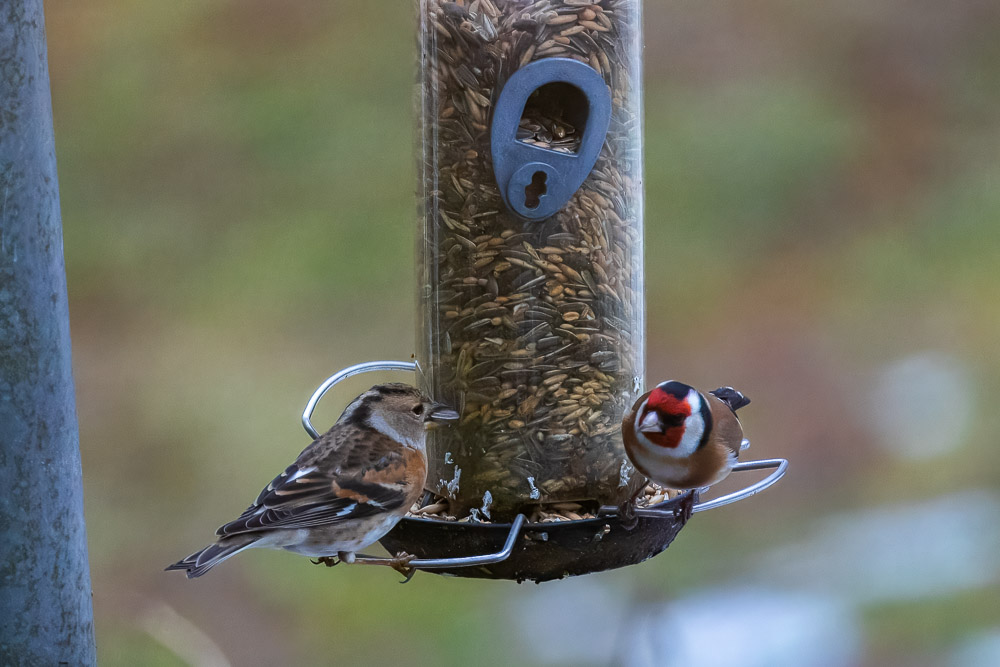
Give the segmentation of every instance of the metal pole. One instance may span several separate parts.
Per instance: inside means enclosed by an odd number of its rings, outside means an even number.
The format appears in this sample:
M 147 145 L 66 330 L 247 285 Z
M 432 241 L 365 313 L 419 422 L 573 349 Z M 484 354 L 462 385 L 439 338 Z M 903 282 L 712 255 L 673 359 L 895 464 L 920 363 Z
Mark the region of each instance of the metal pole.
M 90 581 L 83 512 L 80 454 L 71 365 L 68 313 L 42 0 L 0 0 L 0 665 L 91 665 L 96 663 Z

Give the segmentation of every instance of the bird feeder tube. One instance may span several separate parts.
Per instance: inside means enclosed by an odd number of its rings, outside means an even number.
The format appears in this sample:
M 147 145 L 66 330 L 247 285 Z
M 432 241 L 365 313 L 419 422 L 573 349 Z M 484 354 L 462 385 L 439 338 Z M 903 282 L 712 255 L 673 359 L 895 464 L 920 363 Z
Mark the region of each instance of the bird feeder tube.
M 459 426 L 432 434 L 428 442 L 428 487 L 449 501 L 453 514 L 479 513 L 505 522 L 534 505 L 558 502 L 620 504 L 646 483 L 626 459 L 619 431 L 622 416 L 644 388 L 641 101 L 641 3 L 637 0 L 602 0 L 591 4 L 569 0 L 478 0 L 462 3 L 421 0 L 418 6 L 420 25 L 419 135 L 422 149 L 419 187 L 421 227 L 418 243 L 418 352 L 424 392 L 455 407 L 461 415 Z

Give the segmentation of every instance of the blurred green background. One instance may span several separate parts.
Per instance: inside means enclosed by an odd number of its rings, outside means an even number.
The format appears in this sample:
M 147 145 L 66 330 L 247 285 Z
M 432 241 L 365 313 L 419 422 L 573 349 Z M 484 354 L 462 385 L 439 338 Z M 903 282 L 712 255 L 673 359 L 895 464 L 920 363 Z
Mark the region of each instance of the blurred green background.
M 1000 5 L 989 0 L 688 1 L 645 3 L 648 381 L 677 378 L 702 387 L 733 384 L 754 399 L 743 418 L 755 458 L 786 456 L 793 464 L 787 479 L 755 499 L 696 516 L 668 552 L 638 567 L 545 585 L 466 581 L 421 574 L 403 588 L 394 573 L 374 568 L 318 568 L 291 554 L 252 551 L 194 582 L 161 568 L 200 547 L 309 441 L 297 419 L 313 387 L 332 372 L 363 359 L 408 359 L 414 344 L 413 253 L 415 224 L 412 92 L 415 24 L 409 2 L 133 2 L 47 2 L 47 24 L 99 653 L 103 665 L 405 664 L 642 665 L 1000 665 L 1000 415 L 994 407 L 1000 380 Z M 372 383 L 371 376 L 350 381 L 326 401 L 315 421 L 328 425 L 348 399 Z

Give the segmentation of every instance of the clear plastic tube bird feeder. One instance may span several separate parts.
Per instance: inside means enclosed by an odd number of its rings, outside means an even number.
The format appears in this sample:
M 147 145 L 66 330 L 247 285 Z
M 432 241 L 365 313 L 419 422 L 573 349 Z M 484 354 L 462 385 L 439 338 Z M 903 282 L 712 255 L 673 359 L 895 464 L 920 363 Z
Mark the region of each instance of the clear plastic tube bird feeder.
M 420 232 L 418 236 L 418 322 L 416 362 L 367 362 L 345 369 L 327 380 L 311 397 L 302 420 L 310 435 L 318 435 L 309 420 L 318 400 L 337 382 L 356 373 L 374 370 L 414 370 L 426 393 L 457 408 L 462 416 L 458 426 L 431 432 L 427 491 L 445 497 L 452 520 L 408 516 L 380 541 L 388 550 L 416 555 L 412 567 L 464 576 L 540 581 L 638 563 L 664 550 L 693 513 L 739 500 L 767 488 L 784 474 L 788 461 L 777 459 L 741 463 L 734 470 L 776 469 L 765 479 L 733 493 L 700 504 L 696 490 L 635 511 L 636 523 L 621 521 L 616 509 L 647 482 L 628 463 L 621 438 L 621 418 L 644 389 L 644 323 L 640 0 L 464 0 L 418 0 L 419 44 Z M 551 523 L 527 521 L 535 509 L 573 502 L 589 517 Z
M 428 393 L 455 406 L 462 416 L 459 426 L 434 434 L 429 446 L 429 486 L 463 511 L 474 509 L 507 520 L 530 504 L 564 501 L 622 502 L 642 481 L 627 462 L 620 435 L 620 418 L 643 389 L 644 331 L 642 211 L 640 4 L 637 0 L 606 1 L 594 4 L 564 1 L 480 0 L 466 4 L 420 0 L 420 133 L 422 147 L 420 194 L 423 229 L 419 245 L 419 357 Z

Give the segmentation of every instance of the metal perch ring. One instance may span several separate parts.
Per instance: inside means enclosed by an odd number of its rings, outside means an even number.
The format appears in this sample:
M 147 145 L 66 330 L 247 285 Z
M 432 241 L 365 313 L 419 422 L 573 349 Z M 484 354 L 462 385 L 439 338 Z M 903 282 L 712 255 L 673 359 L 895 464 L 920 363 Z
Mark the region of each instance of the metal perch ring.
M 636 525 L 625 528 L 619 520 L 617 506 L 602 506 L 595 518 L 561 522 L 530 524 L 522 513 L 509 524 L 446 521 L 419 517 L 406 517 L 379 541 L 392 553 L 404 551 L 417 557 L 408 563 L 410 567 L 458 576 L 543 581 L 604 570 L 642 562 L 666 549 L 692 514 L 733 503 L 759 493 L 776 483 L 787 472 L 788 460 L 778 458 L 738 463 L 732 472 L 774 469 L 767 477 L 740 490 L 700 503 L 698 490 L 692 490 L 652 507 L 635 509 Z M 329 377 L 311 396 L 302 415 L 302 425 L 312 438 L 320 436 L 310 421 L 317 404 L 334 385 L 351 376 L 372 371 L 419 371 L 418 363 L 399 361 L 371 361 L 350 366 Z

